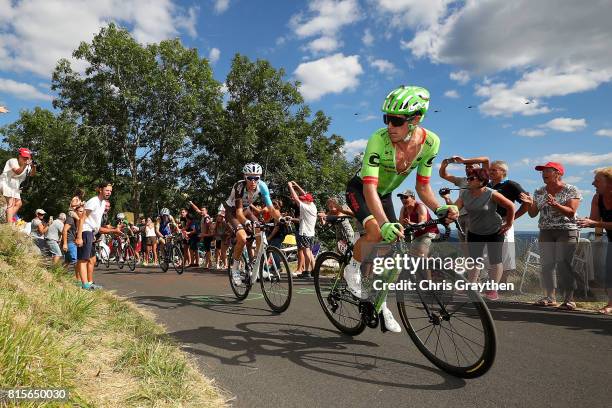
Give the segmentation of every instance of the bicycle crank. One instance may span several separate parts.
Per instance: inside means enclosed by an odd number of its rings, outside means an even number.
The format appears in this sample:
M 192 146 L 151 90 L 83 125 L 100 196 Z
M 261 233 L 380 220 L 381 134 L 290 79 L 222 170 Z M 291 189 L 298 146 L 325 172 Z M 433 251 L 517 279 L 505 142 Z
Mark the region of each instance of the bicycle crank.
M 365 325 L 369 327 L 374 329 L 374 328 L 378 327 L 379 321 L 379 317 L 375 310 L 374 305 L 370 302 L 363 302 L 363 301 L 359 303 L 359 311 L 361 315 L 363 321 Z

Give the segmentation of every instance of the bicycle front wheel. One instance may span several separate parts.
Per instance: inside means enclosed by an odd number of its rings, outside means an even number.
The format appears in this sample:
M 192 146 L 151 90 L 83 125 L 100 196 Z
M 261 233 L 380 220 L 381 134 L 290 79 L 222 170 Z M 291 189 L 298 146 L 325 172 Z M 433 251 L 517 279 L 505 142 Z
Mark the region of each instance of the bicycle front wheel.
M 342 332 L 348 335 L 354 336 L 363 332 L 365 328 L 365 324 L 362 319 L 359 309 L 359 301 L 349 290 L 343 276 L 344 269 L 346 265 L 343 261 L 343 257 L 335 252 L 329 251 L 318 255 L 313 270 L 313 275 L 317 297 L 322 308 L 326 316 L 335 327 Z
M 136 266 L 136 259 L 134 250 L 131 246 L 127 246 L 129 247 L 126 247 L 125 256 L 125 261 L 128 267 L 131 271 L 134 271 Z
M 99 260 L 102 264 L 106 266 L 107 270 L 110 266 L 110 256 L 107 249 L 104 247 L 100 246 L 98 254 L 100 258 Z
M 463 378 L 476 378 L 486 373 L 491 367 L 494 361 L 496 352 L 496 335 L 492 317 L 485 303 L 477 291 L 469 290 L 460 293 L 455 290 L 420 289 L 420 281 L 438 283 L 445 281 L 452 284 L 460 278 L 454 272 L 438 271 L 420 273 L 413 275 L 417 289 L 408 293 L 398 293 L 397 303 L 401 319 L 409 335 L 417 347 L 430 362 L 449 374 Z
M 265 257 L 262 257 L 259 268 L 261 289 L 265 300 L 269 306 L 274 312 L 281 313 L 285 311 L 289 306 L 292 295 L 292 278 L 288 263 L 284 253 L 275 247 L 269 246 L 266 249 Z
M 171 260 L 174 270 L 175 268 L 176 273 L 180 275 L 184 272 L 184 259 L 182 251 L 177 245 L 172 246 L 171 255 Z

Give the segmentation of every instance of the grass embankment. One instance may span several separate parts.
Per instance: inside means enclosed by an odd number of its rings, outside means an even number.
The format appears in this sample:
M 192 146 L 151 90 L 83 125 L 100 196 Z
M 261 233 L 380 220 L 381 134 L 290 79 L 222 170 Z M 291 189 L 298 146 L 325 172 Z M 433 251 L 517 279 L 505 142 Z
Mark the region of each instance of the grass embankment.
M 104 291 L 84 291 L 75 286 L 71 274 L 62 267 L 44 267 L 39 258 L 32 255 L 30 240 L 17 234 L 5 225 L 0 225 L 0 388 L 28 387 L 43 388 L 68 388 L 70 401 L 41 404 L 45 406 L 126 407 L 169 406 L 225 407 L 224 398 L 211 382 L 198 373 L 194 365 L 154 320 L 130 303 Z M 40 406 L 40 401 L 29 406 Z

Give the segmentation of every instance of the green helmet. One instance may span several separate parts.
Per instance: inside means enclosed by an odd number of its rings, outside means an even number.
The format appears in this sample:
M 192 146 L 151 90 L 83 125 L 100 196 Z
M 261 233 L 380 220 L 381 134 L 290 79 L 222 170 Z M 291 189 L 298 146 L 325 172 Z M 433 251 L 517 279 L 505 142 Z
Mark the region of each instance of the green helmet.
M 429 91 L 424 88 L 415 86 L 406 86 L 402 85 L 388 94 L 383 104 L 382 109 L 383 112 L 391 114 L 404 115 L 413 115 L 419 112 L 421 117 L 420 121 L 422 121 L 428 109 L 430 97 Z

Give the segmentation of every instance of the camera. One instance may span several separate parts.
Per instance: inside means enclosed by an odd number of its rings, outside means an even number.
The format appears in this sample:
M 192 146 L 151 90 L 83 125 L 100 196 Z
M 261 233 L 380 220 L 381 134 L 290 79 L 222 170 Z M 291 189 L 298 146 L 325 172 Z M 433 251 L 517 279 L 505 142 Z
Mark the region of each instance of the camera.
M 450 194 L 450 188 L 441 188 L 439 191 L 439 195 L 442 196 Z
M 31 164 L 36 167 L 37 172 L 42 172 L 42 165 L 38 162 L 34 160 L 32 160 Z

